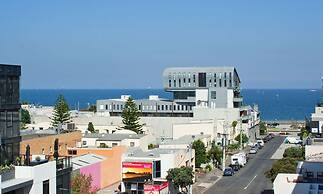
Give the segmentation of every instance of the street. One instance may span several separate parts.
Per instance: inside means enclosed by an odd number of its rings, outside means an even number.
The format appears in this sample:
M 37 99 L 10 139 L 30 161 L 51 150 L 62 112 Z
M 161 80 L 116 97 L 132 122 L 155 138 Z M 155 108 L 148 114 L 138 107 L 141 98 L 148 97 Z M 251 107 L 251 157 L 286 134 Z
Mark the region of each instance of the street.
M 224 177 L 215 184 L 210 187 L 205 193 L 208 194 L 256 194 L 265 193 L 264 190 L 268 190 L 272 189 L 272 184 L 270 180 L 265 177 L 264 172 L 270 169 L 274 161 L 270 159 L 271 157 L 279 147 L 283 143 L 284 137 L 277 136 L 269 142 L 265 144 L 265 147 L 258 151 L 258 153 L 254 155 L 250 155 L 250 159 L 247 165 L 244 167 L 233 176 L 231 177 Z

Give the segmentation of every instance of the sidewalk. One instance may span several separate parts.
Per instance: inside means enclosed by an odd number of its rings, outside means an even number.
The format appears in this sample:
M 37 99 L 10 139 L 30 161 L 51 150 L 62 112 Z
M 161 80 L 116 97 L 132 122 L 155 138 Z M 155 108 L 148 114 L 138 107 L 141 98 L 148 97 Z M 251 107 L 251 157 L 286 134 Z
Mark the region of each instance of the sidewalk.
M 223 177 L 222 176 L 223 172 L 219 169 L 216 168 L 211 171 L 205 174 L 200 174 L 196 173 L 196 181 L 193 185 L 193 194 L 201 194 L 203 193 L 209 188 L 213 185 L 219 180 Z
M 98 191 L 97 194 L 114 194 L 116 189 L 118 189 L 118 187 L 120 184 L 120 182 L 116 183 L 110 186 L 105 188 Z

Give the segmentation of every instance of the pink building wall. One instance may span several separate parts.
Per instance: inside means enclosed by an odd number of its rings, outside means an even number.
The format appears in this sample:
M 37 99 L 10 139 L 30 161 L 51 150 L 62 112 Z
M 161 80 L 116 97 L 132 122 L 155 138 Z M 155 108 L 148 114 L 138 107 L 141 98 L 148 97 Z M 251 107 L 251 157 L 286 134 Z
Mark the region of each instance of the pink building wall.
M 101 163 L 99 162 L 82 168 L 80 168 L 80 173 L 87 175 L 91 175 L 92 179 L 92 188 L 95 189 L 93 188 L 101 189 Z

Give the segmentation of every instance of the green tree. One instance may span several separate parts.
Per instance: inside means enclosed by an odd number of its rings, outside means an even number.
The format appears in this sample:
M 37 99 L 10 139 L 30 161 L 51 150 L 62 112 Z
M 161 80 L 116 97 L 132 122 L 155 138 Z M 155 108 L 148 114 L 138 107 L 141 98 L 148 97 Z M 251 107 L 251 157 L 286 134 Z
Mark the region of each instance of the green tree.
M 88 123 L 88 129 L 87 127 L 88 131 L 90 131 L 91 133 L 95 133 L 95 129 L 93 123 L 91 122 Z
M 260 134 L 260 135 L 264 135 L 267 131 L 267 128 L 265 123 L 264 122 L 260 122 L 259 126 Z
M 91 105 L 88 107 L 88 111 L 95 112 L 97 112 L 97 108 L 96 105 Z
M 26 128 L 26 124 L 30 124 L 31 123 L 31 119 L 29 111 L 25 109 L 21 109 L 21 128 L 24 129 Z
M 247 143 L 249 139 L 246 134 L 242 134 L 242 143 Z M 239 142 L 239 146 L 240 144 L 240 133 L 239 135 L 235 137 L 235 140 Z
M 201 165 L 202 164 L 207 162 L 207 158 L 205 145 L 201 140 L 197 140 L 193 142 L 192 147 L 195 151 L 195 165 L 196 167 L 200 167 Z
M 140 116 L 140 112 L 138 110 L 137 106 L 134 101 L 131 97 L 129 97 L 125 104 L 121 117 L 122 117 L 122 121 L 124 126 L 122 128 L 124 129 L 131 130 L 137 133 L 138 134 L 143 133 L 142 129 L 143 125 L 139 124 L 140 119 L 139 114 Z
M 238 123 L 237 121 L 233 121 L 232 123 L 232 127 L 235 129 Z
M 207 152 L 207 157 L 212 161 L 213 165 L 214 166 L 215 166 L 219 163 L 221 163 L 222 155 L 222 149 L 218 146 L 216 145 L 214 141 L 213 140 L 212 145 L 211 149 Z
M 274 163 L 272 167 L 269 171 L 265 172 L 266 177 L 270 179 L 273 182 L 275 179 L 278 173 L 295 173 L 296 171 L 297 164 L 297 160 L 294 158 L 285 158 L 278 160 Z
M 303 147 L 290 147 L 286 149 L 285 150 L 283 156 L 285 158 L 294 158 L 300 160 L 304 160 L 305 158 L 305 148 Z
M 91 176 L 92 175 L 87 175 L 79 173 L 72 177 L 71 185 L 72 189 L 72 194 L 96 194 L 98 190 L 97 188 L 92 186 L 92 182 L 93 180 Z
M 309 131 L 305 128 L 301 128 L 301 131 L 299 135 L 302 140 L 305 140 L 309 135 L 310 137 L 310 135 Z
M 51 118 L 52 122 L 52 125 L 56 127 L 60 124 L 64 124 L 69 122 L 70 120 L 70 116 L 68 103 L 66 101 L 63 95 L 59 95 L 57 99 L 56 104 L 55 103 L 53 114 Z
M 183 166 L 179 168 L 174 168 L 169 170 L 166 179 L 173 184 L 176 189 L 180 189 L 183 193 L 189 193 L 190 187 L 193 183 L 193 177 L 194 177 L 193 173 L 193 169 L 190 167 L 185 167 Z

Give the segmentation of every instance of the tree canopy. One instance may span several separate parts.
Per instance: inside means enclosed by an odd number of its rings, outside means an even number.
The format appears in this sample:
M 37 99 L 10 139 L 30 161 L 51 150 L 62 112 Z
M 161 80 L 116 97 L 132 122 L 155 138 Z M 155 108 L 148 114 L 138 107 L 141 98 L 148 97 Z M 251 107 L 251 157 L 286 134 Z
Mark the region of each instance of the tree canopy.
M 95 129 L 93 124 L 94 123 L 90 122 L 88 124 L 88 131 L 92 132 L 90 133 L 95 133 Z
M 201 140 L 197 140 L 193 142 L 192 148 L 195 149 L 195 165 L 196 167 L 200 167 L 201 165 L 202 164 L 207 162 L 207 158 L 205 145 Z
M 29 111 L 25 109 L 21 109 L 21 125 L 22 129 L 24 129 L 26 124 L 30 124 L 31 122 L 31 117 Z
M 138 110 L 137 106 L 134 101 L 131 97 L 129 97 L 125 104 L 121 117 L 122 117 L 122 121 L 123 125 L 122 128 L 124 129 L 131 130 L 137 133 L 138 134 L 143 133 L 142 129 L 143 125 L 141 124 L 139 124 L 140 118 L 140 113 Z
M 207 152 L 207 156 L 212 162 L 215 167 L 217 163 L 221 163 L 222 155 L 222 149 L 218 146 L 216 145 L 214 141 L 213 140 L 211 149 Z
M 71 185 L 72 189 L 72 194 L 96 194 L 98 190 L 97 188 L 92 187 L 92 183 L 93 179 L 92 179 L 91 175 L 87 175 L 80 173 L 78 173 L 72 177 Z
M 173 184 L 175 188 L 180 188 L 183 193 L 187 193 L 189 192 L 189 188 L 193 183 L 193 177 L 194 177 L 193 173 L 193 169 L 190 167 L 185 167 L 183 166 L 179 168 L 174 168 L 169 170 L 166 179 Z
M 270 170 L 265 173 L 266 177 L 270 179 L 273 182 L 275 179 L 278 173 L 295 173 L 296 171 L 297 164 L 297 160 L 293 158 L 282 158 L 284 159 L 280 159 L 275 162 Z
M 242 133 L 242 143 L 247 143 L 249 139 L 246 134 Z M 240 133 L 239 135 L 235 137 L 235 140 L 239 142 L 240 145 Z
M 53 114 L 51 118 L 52 122 L 52 125 L 56 127 L 60 124 L 64 124 L 69 122 L 70 120 L 70 116 L 68 103 L 66 101 L 63 95 L 59 95 L 57 99 L 56 104 L 55 103 Z

